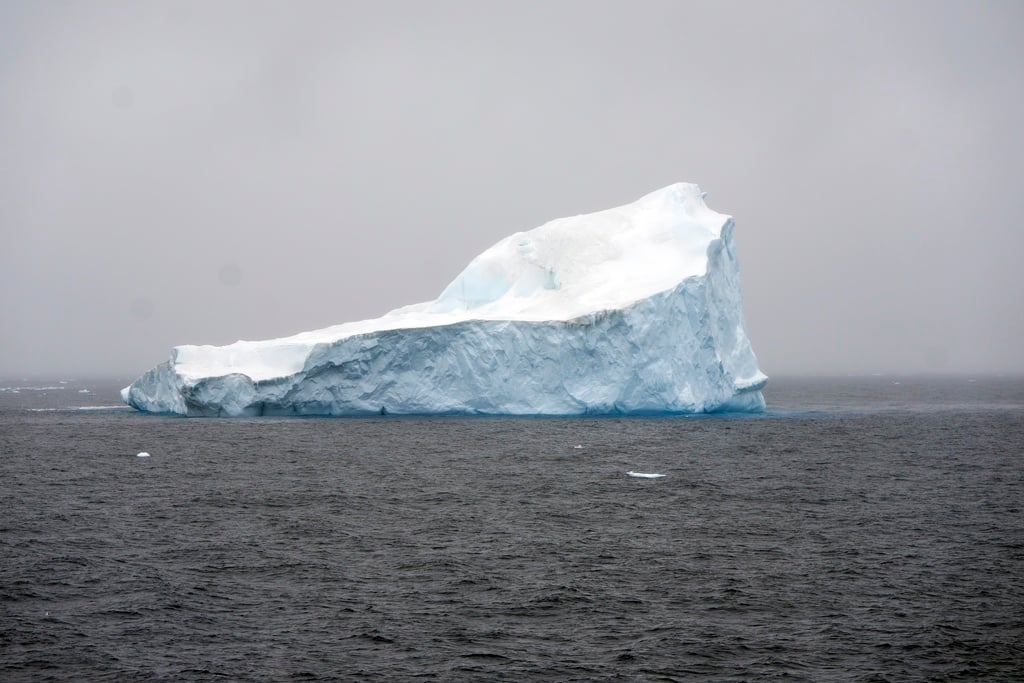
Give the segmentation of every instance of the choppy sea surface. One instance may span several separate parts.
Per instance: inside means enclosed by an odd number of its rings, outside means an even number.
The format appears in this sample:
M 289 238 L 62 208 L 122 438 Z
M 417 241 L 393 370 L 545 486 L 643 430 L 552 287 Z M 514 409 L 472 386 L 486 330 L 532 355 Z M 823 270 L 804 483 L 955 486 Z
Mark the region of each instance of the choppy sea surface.
M 187 419 L 144 415 L 119 406 L 117 381 L 0 379 L 0 680 L 39 680 L 446 680 L 750 680 L 863 681 L 1024 679 L 1024 380 L 1007 378 L 872 378 L 773 379 L 766 393 L 770 411 L 762 416 L 637 419 L 376 418 L 372 419 Z M 629 471 L 666 476 L 637 479 Z

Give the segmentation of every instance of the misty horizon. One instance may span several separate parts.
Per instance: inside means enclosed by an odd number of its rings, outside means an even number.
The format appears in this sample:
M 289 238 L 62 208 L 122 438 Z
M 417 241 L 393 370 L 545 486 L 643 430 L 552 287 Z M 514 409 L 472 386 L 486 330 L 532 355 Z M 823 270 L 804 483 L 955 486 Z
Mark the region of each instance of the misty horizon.
M 1016 3 L 602 3 L 557 2 L 549 6 L 383 3 L 368 7 L 314 1 L 299 4 L 185 3 L 47 5 L 15 1 L 0 7 L 0 148 L 8 162 L 0 173 L 0 377 L 135 377 L 168 358 L 172 346 L 273 338 L 361 319 L 436 297 L 473 257 L 503 237 L 550 220 L 619 206 L 676 181 L 698 183 L 713 210 L 735 217 L 747 332 L 767 376 L 1024 375 L 1024 316 L 1017 262 L 1024 250 L 1018 182 L 1024 163 L 1024 47 L 1018 39 L 1024 7 Z

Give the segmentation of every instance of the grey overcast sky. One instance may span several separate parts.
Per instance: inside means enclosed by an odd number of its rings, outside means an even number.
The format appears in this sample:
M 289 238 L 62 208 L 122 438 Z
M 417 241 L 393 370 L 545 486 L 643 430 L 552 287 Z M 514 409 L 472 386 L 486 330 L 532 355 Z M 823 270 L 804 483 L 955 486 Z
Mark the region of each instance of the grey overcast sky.
M 269 338 L 381 314 L 397 306 L 434 298 L 474 255 L 504 236 L 557 217 L 613 207 L 678 180 L 699 183 L 711 208 L 735 216 L 749 333 L 765 373 L 1024 373 L 1024 289 L 1019 265 L 1024 253 L 1024 1 L 895 1 L 349 2 L 158 1 L 48 2 L 7 0 L 0 13 L 0 375 L 135 376 L 167 358 L 172 345 Z

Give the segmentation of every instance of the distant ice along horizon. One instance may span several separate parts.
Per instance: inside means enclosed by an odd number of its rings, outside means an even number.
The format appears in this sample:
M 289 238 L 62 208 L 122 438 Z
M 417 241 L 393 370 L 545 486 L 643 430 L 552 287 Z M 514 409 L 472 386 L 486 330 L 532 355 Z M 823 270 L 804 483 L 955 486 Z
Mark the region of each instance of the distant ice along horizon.
M 698 185 L 678 182 L 618 208 L 555 220 L 505 238 L 473 259 L 435 300 L 396 309 L 380 317 L 266 341 L 241 341 L 225 346 L 176 346 L 168 359 L 122 390 L 123 401 L 142 411 L 197 416 L 425 414 L 530 415 L 673 414 L 763 410 L 766 377 L 760 370 L 745 330 L 732 218 L 709 209 Z

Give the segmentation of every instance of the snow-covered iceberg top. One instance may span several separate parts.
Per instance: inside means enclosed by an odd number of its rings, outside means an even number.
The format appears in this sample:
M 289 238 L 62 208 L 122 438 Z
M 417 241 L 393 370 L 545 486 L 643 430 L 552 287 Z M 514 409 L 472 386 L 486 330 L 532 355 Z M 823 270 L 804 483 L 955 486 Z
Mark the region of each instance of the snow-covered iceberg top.
M 695 184 L 677 183 L 649 194 L 628 205 L 593 213 L 553 220 L 537 228 L 506 237 L 473 259 L 435 300 L 396 309 L 380 317 L 264 341 L 239 341 L 226 346 L 182 345 L 173 349 L 175 370 L 184 378 L 195 379 L 241 373 L 257 381 L 294 374 L 302 369 L 312 346 L 370 332 L 444 325 L 470 320 L 567 321 L 595 311 L 621 309 L 639 300 L 674 287 L 687 277 L 705 274 L 708 247 L 731 219 L 706 207 L 702 190 Z
M 765 382 L 744 334 L 737 264 L 732 246 L 732 218 L 709 209 L 698 185 L 678 183 L 651 193 L 630 204 L 599 212 L 554 220 L 532 230 L 510 235 L 474 258 L 435 300 L 396 309 L 378 318 L 348 323 L 268 341 L 240 341 L 223 347 L 186 345 L 175 347 L 168 364 L 160 366 L 123 391 L 125 401 L 143 410 L 192 414 L 260 414 L 267 412 L 348 414 L 376 410 L 376 402 L 388 399 L 381 412 L 496 412 L 500 413 L 627 412 L 685 412 L 736 407 L 735 395 L 755 392 Z M 360 394 L 339 396 L 338 386 L 353 381 L 352 369 L 341 379 L 335 377 L 334 394 L 312 400 L 300 387 L 317 367 L 318 386 L 322 387 L 325 348 L 337 354 L 347 340 L 372 339 L 375 348 L 387 332 L 404 331 L 420 339 L 429 327 L 431 336 L 472 322 L 486 332 L 463 354 L 548 353 L 559 347 L 558 332 L 544 332 L 544 342 L 526 344 L 509 336 L 507 322 L 534 335 L 549 328 L 579 337 L 580 322 L 608 312 L 629 313 L 629 327 L 616 332 L 635 357 L 608 356 L 609 363 L 639 363 L 634 376 L 649 384 L 651 342 L 637 347 L 643 335 L 678 335 L 678 345 L 665 350 L 658 336 L 658 352 L 679 356 L 664 371 L 675 388 L 667 391 L 665 406 L 646 399 L 633 406 L 603 394 L 597 404 L 570 391 L 566 405 L 537 396 L 508 396 L 508 401 L 494 400 L 509 384 L 494 385 L 494 378 L 474 377 L 464 362 L 460 372 L 440 378 L 490 394 L 484 402 L 430 400 L 429 389 L 443 398 L 446 386 L 427 387 L 423 382 L 439 381 L 431 362 L 429 371 L 408 366 L 408 348 L 401 351 L 403 358 L 362 368 L 350 390 Z M 678 361 L 697 373 L 724 372 L 722 385 L 709 400 Z M 660 304 L 647 313 L 639 303 L 661 301 L 659 297 L 683 300 L 673 311 Z M 740 400 L 739 409 L 756 409 L 764 405 L 759 394 Z M 534 386 L 520 389 L 525 392 L 559 390 L 540 377 Z M 443 338 L 436 338 L 431 353 L 455 353 Z M 215 398 L 210 392 L 216 378 L 233 378 L 219 383 Z M 382 383 L 394 387 L 397 380 L 401 390 L 380 391 Z M 711 357 L 720 368 L 699 368 Z M 271 384 L 278 387 L 271 396 L 259 387 Z M 697 353 L 703 346 L 715 352 L 709 358 Z M 344 358 L 332 357 L 331 364 L 346 363 Z M 287 399 L 280 386 L 290 386 Z M 600 369 L 593 381 L 603 382 Z M 378 354 L 399 353 L 378 348 Z M 717 266 L 718 278 L 708 275 Z M 245 394 L 244 406 L 236 397 Z

